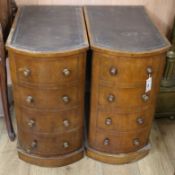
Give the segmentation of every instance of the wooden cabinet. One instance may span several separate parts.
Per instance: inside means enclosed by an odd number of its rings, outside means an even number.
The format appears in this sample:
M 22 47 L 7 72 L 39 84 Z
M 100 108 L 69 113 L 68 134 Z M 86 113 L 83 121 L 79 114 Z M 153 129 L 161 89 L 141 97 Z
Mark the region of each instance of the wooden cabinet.
M 148 142 L 147 138 L 149 133 L 148 130 L 151 128 L 145 128 L 145 129 L 133 131 L 125 132 L 107 131 L 107 128 L 105 134 L 103 130 L 102 131 L 98 130 L 95 131 L 96 134 L 94 134 L 96 138 L 95 142 L 91 143 L 96 147 L 97 150 L 104 152 L 115 154 L 123 152 L 126 153 L 130 152 L 135 151 L 143 147 Z
M 158 89 L 164 66 L 165 60 L 165 52 L 170 47 L 169 43 L 159 32 L 153 24 L 142 6 L 111 6 L 107 7 L 103 6 L 89 6 L 85 8 L 85 16 L 89 38 L 92 50 L 92 72 L 90 114 L 87 148 L 87 155 L 94 159 L 109 163 L 127 163 L 142 158 L 148 153 L 150 148 L 149 143 L 149 136 L 152 120 L 154 115 L 155 105 Z
M 65 84 L 65 85 L 69 82 L 74 82 L 78 80 L 79 76 L 79 72 L 81 72 L 84 63 L 82 59 L 84 55 L 82 54 L 75 54 L 77 55 L 69 56 L 63 56 L 59 58 L 55 57 L 47 58 L 38 58 L 37 61 L 35 57 L 32 58 L 28 56 L 22 57 L 24 56 L 15 55 L 15 57 L 17 57 L 15 64 L 17 71 L 17 80 L 19 84 L 27 84 L 35 86 L 41 86 L 45 85 L 54 87 Z
M 45 166 L 62 166 L 78 160 L 83 157 L 83 119 L 84 97 L 85 74 L 86 52 L 88 44 L 83 17 L 82 7 L 67 7 L 63 6 L 59 7 L 43 6 L 29 6 L 20 8 L 7 43 L 7 47 L 9 51 L 11 73 L 13 84 L 13 88 L 18 131 L 18 154 L 21 159 L 36 165 Z
M 147 126 L 151 126 L 150 125 L 152 121 L 152 118 L 154 114 L 154 110 L 153 110 L 149 108 L 145 109 L 132 112 L 124 112 L 126 113 L 121 112 L 117 113 L 117 111 L 107 111 L 103 109 L 98 110 L 97 119 L 97 127 L 100 129 L 107 129 L 113 131 L 119 131 L 126 132 L 130 131 L 137 130 L 144 128 Z
M 81 109 L 77 109 L 77 107 L 72 108 L 68 110 L 64 110 L 62 111 L 58 110 L 52 111 L 45 111 L 32 109 L 27 108 L 23 107 L 19 107 L 21 108 L 16 108 L 16 116 L 18 116 L 17 120 L 18 126 L 19 124 L 21 128 L 27 131 L 29 131 L 33 133 L 56 133 L 67 132 L 72 130 L 75 128 L 79 128 L 83 126 L 83 121 L 82 123 L 83 118 L 78 116 L 81 116 L 82 111 Z
M 31 132 L 27 132 L 22 129 L 20 130 L 19 131 L 19 140 L 20 148 L 22 148 L 24 150 L 29 154 L 35 154 L 35 155 L 48 157 L 53 156 L 53 157 L 61 155 L 65 156 L 65 154 L 69 154 L 69 153 L 73 152 L 78 149 L 78 148 L 82 150 L 82 129 L 75 129 L 69 132 L 59 133 L 52 134 L 54 133 L 47 134 L 43 133 L 44 134 L 39 134 L 37 133 L 31 134 Z

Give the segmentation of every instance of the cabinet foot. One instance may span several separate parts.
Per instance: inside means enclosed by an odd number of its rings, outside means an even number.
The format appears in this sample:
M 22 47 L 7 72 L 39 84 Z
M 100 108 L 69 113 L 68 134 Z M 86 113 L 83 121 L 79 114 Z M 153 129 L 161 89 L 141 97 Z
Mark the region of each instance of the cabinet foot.
M 86 155 L 91 158 L 105 163 L 114 164 L 124 164 L 136 161 L 146 156 L 149 152 L 151 147 L 150 143 L 148 144 L 144 147 L 141 149 L 134 152 L 118 154 L 110 154 L 98 151 L 94 149 L 89 147 L 90 146 L 86 146 Z
M 59 167 L 67 165 L 77 161 L 84 157 L 84 148 L 82 148 L 78 150 L 68 154 L 64 155 L 60 155 L 53 157 L 42 157 L 30 154 L 28 154 L 22 150 L 18 148 L 18 155 L 20 159 L 28 163 L 29 163 L 40 166 L 47 167 Z

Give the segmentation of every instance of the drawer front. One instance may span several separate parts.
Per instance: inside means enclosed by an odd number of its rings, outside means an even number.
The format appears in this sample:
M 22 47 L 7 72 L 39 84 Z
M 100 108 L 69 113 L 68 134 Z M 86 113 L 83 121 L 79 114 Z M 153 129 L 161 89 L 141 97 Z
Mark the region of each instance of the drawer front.
M 43 58 L 28 58 L 25 56 L 23 57 L 19 55 L 15 58 L 16 69 L 17 75 L 17 80 L 19 84 L 36 85 L 36 86 L 41 85 L 52 86 L 56 86 L 68 83 L 75 81 L 77 81 L 82 74 L 79 69 L 80 66 L 83 66 L 84 62 L 80 59 L 82 59 L 79 55 L 72 56 L 70 57 L 56 58 L 47 58 L 49 59 Z
M 21 148 L 29 154 L 35 154 L 43 156 L 48 156 L 61 155 L 72 152 L 82 147 L 82 143 L 83 139 L 82 129 L 80 129 L 70 132 L 66 132 L 63 134 L 35 134 L 35 135 L 29 132 L 25 132 L 21 130 L 18 131 L 19 148 L 20 147 Z
M 145 87 L 137 88 L 121 88 L 113 87 L 100 86 L 99 93 L 99 105 L 105 105 L 109 107 L 118 107 L 124 109 L 130 108 L 134 108 L 143 107 L 150 104 L 150 103 L 154 102 L 155 98 L 155 96 L 153 92 L 154 90 L 154 88 L 150 91 L 147 93 L 145 93 Z
M 95 143 L 91 143 L 91 146 L 100 151 L 116 154 L 114 153 L 126 153 L 130 152 L 135 151 L 143 147 L 148 141 L 150 127 L 145 129 L 135 132 L 116 132 L 110 133 L 105 131 L 105 132 L 98 130 L 100 131 L 96 131 L 96 139 Z
M 148 78 L 149 74 L 153 77 L 154 81 L 160 73 L 160 67 L 159 69 L 162 60 L 160 58 L 162 57 L 155 57 L 135 58 L 115 57 L 109 57 L 111 56 L 106 57 L 98 55 L 97 56 L 97 60 L 99 57 L 100 63 L 100 80 L 109 81 L 116 83 L 117 83 L 119 87 L 121 84 L 131 85 L 132 84 L 145 84 L 146 79 Z
M 48 110 L 55 109 L 65 109 L 78 105 L 80 102 L 81 97 L 79 97 L 78 89 L 79 88 L 74 86 L 72 87 L 68 87 L 57 89 L 46 89 L 30 88 L 19 86 L 15 86 L 14 94 L 15 100 L 16 103 L 21 106 L 24 106 L 32 108 L 43 109 L 50 109 Z
M 16 110 L 15 110 L 17 118 L 18 128 L 22 129 L 23 130 L 29 131 L 33 133 L 47 133 L 51 134 L 55 133 L 61 133 L 65 132 L 70 131 L 73 129 L 82 127 L 83 123 L 83 118 L 81 110 L 77 109 L 77 108 L 69 110 L 56 112 L 38 111 L 40 110 L 22 108 L 16 107 Z
M 131 131 L 135 130 L 139 130 L 146 127 L 151 125 L 153 116 L 154 116 L 154 109 L 150 108 L 146 109 L 148 110 L 143 110 L 139 112 L 127 113 L 118 113 L 111 111 L 108 112 L 108 111 L 99 110 L 97 120 L 97 127 L 101 129 L 107 130 L 113 130 L 121 132 Z

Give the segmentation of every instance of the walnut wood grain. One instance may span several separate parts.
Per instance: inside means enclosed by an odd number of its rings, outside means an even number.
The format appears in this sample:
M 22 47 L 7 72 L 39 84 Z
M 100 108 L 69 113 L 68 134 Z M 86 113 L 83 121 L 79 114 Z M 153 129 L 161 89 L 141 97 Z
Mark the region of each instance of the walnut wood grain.
M 77 128 L 83 126 L 83 119 L 81 116 L 81 111 L 78 106 L 74 108 L 69 110 L 57 111 L 48 111 L 25 108 L 26 107 L 16 107 L 16 115 L 18 116 L 17 120 L 18 126 L 24 130 L 33 133 L 45 133 L 49 134 L 54 133 L 63 133 L 65 132 L 73 130 L 71 129 Z
M 89 6 L 85 8 L 85 16 L 92 53 L 92 72 L 91 93 L 90 114 L 88 134 L 87 155 L 97 160 L 109 163 L 127 163 L 141 158 L 147 154 L 149 149 L 140 152 L 139 150 L 148 144 L 150 130 L 155 109 L 155 104 L 159 87 L 159 85 L 165 62 L 165 52 L 170 46 L 168 41 L 162 36 L 149 19 L 143 7 L 139 7 L 121 6 L 117 7 L 107 6 L 109 7 L 99 6 L 95 7 Z M 150 77 L 152 77 L 152 86 L 151 91 L 146 92 L 145 90 L 146 80 Z M 143 34 L 150 35 L 147 37 Z
M 154 110 L 150 110 L 150 108 L 142 110 L 143 109 L 141 109 L 135 112 L 121 112 L 117 113 L 117 111 L 113 110 L 106 110 L 102 109 L 98 110 L 97 123 L 97 127 L 100 129 L 106 129 L 106 131 L 119 131 L 126 132 L 143 129 L 145 127 L 150 125 L 152 121 L 152 119 L 154 115 Z
M 7 42 L 7 47 L 9 51 L 10 65 L 14 94 L 15 108 L 17 120 L 18 136 L 19 134 L 18 145 L 18 155 L 23 160 L 36 165 L 45 166 L 63 166 L 75 162 L 83 157 L 83 127 L 84 105 L 85 65 L 86 67 L 86 52 L 88 44 L 82 10 L 80 7 L 74 7 L 29 6 L 20 9 L 17 15 Z M 26 25 L 29 26 L 33 24 L 31 27 L 25 28 Z
M 33 154 L 42 156 L 47 158 L 48 157 L 63 155 L 65 155 L 81 148 L 82 147 L 82 143 L 83 135 L 82 128 L 78 128 L 71 131 L 63 132 L 65 133 L 55 134 L 51 133 L 47 134 L 35 134 L 37 133 L 31 134 L 30 132 L 24 131 L 19 129 L 18 140 L 19 138 L 19 148 L 23 149 L 27 154 L 28 152 L 28 148 L 31 152 L 28 154 Z M 37 143 L 36 147 L 32 149 L 32 145 L 31 145 L 33 141 L 36 141 Z

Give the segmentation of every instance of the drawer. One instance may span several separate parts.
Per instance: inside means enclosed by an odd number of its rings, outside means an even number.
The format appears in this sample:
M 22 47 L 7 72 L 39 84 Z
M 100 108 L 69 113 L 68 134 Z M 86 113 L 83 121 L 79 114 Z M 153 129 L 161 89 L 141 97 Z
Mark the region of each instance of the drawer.
M 150 91 L 147 93 L 145 93 L 145 87 L 131 88 L 120 88 L 114 87 L 100 86 L 99 89 L 99 105 L 105 105 L 109 107 L 118 107 L 122 109 L 135 108 L 143 107 L 148 105 L 155 101 L 155 90 L 154 88 Z
M 112 132 L 114 133 L 103 131 L 97 130 L 96 133 L 96 140 L 94 146 L 97 150 L 101 151 L 115 154 L 116 153 L 126 153 L 130 152 L 135 151 L 142 148 L 143 146 L 147 144 L 149 135 L 150 128 L 146 128 L 139 131 L 125 132 Z M 93 143 L 91 143 L 91 144 L 93 148 Z
M 141 84 L 145 84 L 145 82 L 149 75 L 150 72 L 154 81 L 158 74 L 160 74 L 159 69 L 161 63 L 162 65 L 162 60 L 160 56 L 158 57 L 154 57 L 134 58 L 108 56 L 104 57 L 106 56 L 97 55 L 97 59 L 101 60 L 100 61 L 100 80 L 106 81 L 113 82 L 118 84 L 118 86 L 122 85 Z
M 47 156 L 62 155 L 72 152 L 82 147 L 83 138 L 82 129 L 78 129 L 71 132 L 66 132 L 63 134 L 33 134 L 29 132 L 26 132 L 22 130 L 18 130 L 18 133 L 19 147 L 24 150 L 29 154 L 35 154 L 43 156 Z
M 16 54 L 15 60 L 17 76 L 17 81 L 19 84 L 34 85 L 39 86 L 37 85 L 48 86 L 56 86 L 79 80 L 79 76 L 83 76 L 82 72 L 81 72 L 80 68 L 84 66 L 83 58 L 82 58 L 78 55 L 68 57 L 56 58 L 33 58 L 25 56 L 17 55 Z
M 113 130 L 121 132 L 131 131 L 135 130 L 139 130 L 151 125 L 154 114 L 154 109 L 152 108 L 148 108 L 147 110 L 143 110 L 138 112 L 126 113 L 119 113 L 112 111 L 107 111 L 99 110 L 98 112 L 97 123 L 97 127 L 101 129 L 103 129 L 107 131 L 109 130 Z
M 54 111 L 50 112 L 46 111 L 42 111 L 33 109 L 29 109 L 17 107 L 16 106 L 16 110 L 15 110 L 17 118 L 17 123 L 19 128 L 23 130 L 29 131 L 33 133 L 61 133 L 65 132 L 70 131 L 73 129 L 82 127 L 83 123 L 83 116 L 81 110 L 80 110 L 77 108 L 69 110 L 63 111 L 58 111 L 60 112 Z
M 79 97 L 83 95 L 78 93 L 78 89 L 76 86 L 68 87 L 56 89 L 47 89 L 29 88 L 21 86 L 15 86 L 14 91 L 14 95 L 15 101 L 18 105 L 32 108 L 43 109 L 50 109 L 48 110 L 55 109 L 60 110 L 70 108 L 79 104 L 82 97 Z M 82 92 L 79 89 L 79 91 L 81 94 Z

